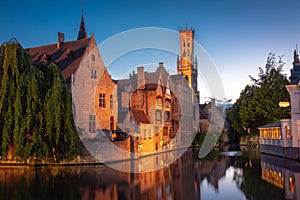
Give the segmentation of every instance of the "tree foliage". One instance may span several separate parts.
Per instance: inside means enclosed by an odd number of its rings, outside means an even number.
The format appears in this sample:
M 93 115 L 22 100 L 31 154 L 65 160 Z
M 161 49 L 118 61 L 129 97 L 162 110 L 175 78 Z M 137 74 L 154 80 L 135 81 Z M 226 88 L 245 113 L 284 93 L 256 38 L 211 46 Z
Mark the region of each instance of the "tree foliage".
M 29 56 L 18 42 L 3 44 L 0 48 L 0 146 L 1 144 L 0 155 L 3 160 L 11 156 L 7 154 L 12 150 L 14 157 L 24 160 L 28 158 L 43 158 L 59 160 L 70 158 L 78 153 L 78 137 L 72 115 L 71 93 L 57 66 L 53 64 L 36 66 L 33 65 Z
M 229 112 L 229 118 L 231 122 L 232 127 L 237 133 L 241 134 L 245 134 L 250 133 L 255 134 L 259 133 L 257 127 L 268 124 L 283 118 L 288 118 L 288 108 L 279 108 L 279 101 L 289 101 L 289 95 L 285 87 L 289 82 L 284 74 L 282 74 L 282 67 L 285 65 L 282 61 L 282 57 L 276 57 L 275 54 L 270 53 L 267 59 L 265 70 L 260 67 L 259 68 L 258 78 L 250 77 L 253 82 L 253 85 L 246 85 L 244 89 L 240 94 L 240 96 L 235 103 Z

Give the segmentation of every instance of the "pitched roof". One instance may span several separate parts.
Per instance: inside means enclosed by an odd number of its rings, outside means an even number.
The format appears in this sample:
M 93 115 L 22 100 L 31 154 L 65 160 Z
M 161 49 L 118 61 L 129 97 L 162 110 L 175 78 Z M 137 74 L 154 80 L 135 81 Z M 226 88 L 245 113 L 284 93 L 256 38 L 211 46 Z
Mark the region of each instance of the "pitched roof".
M 145 112 L 141 110 L 132 110 L 132 113 L 135 120 L 139 123 L 148 123 L 146 124 L 150 123 L 149 115 L 148 117 Z
M 261 128 L 268 128 L 281 127 L 281 122 L 279 121 L 275 122 L 259 127 L 258 126 L 259 130 Z
M 26 49 L 32 58 L 34 64 L 39 64 L 45 62 L 45 61 L 49 63 L 54 63 L 59 67 L 62 72 L 63 77 L 66 79 L 70 79 L 71 75 L 76 71 L 83 57 L 85 51 L 88 45 L 91 40 L 91 38 L 87 38 L 87 39 L 78 40 L 67 42 L 62 43 L 60 47 L 61 48 L 57 48 L 57 43 L 53 44 L 42 46 L 30 48 Z

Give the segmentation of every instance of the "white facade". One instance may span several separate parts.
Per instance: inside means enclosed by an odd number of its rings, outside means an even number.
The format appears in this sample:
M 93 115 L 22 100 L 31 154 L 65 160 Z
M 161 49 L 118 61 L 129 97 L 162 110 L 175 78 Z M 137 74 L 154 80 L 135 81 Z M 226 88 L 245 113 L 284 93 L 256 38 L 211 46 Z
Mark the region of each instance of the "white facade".
M 288 85 L 286 85 L 286 87 L 290 95 L 291 109 L 291 124 L 292 124 L 291 129 L 292 137 L 293 135 L 292 142 L 292 146 L 295 147 L 300 147 L 300 143 L 299 145 L 300 139 L 300 87 L 299 82 L 298 84 Z

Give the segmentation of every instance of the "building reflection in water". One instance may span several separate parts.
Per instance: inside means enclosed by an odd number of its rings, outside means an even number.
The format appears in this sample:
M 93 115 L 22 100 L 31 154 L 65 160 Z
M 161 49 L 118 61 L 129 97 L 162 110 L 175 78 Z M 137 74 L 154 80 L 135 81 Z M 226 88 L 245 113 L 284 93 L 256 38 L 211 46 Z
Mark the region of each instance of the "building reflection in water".
M 283 158 L 265 154 L 261 154 L 261 173 L 262 171 L 261 179 L 266 181 L 270 183 L 279 188 L 284 189 L 285 193 L 285 198 L 288 199 L 300 199 L 300 170 L 299 163 L 293 160 Z
M 124 199 L 195 199 L 200 199 L 201 195 L 200 186 L 202 181 L 205 180 L 216 190 L 218 190 L 218 183 L 220 178 L 224 177 L 228 167 L 234 163 L 234 159 L 222 156 L 220 159 L 208 159 L 200 160 L 197 158 L 198 152 L 189 149 L 181 158 L 159 170 L 150 172 L 138 173 L 128 173 L 115 170 L 104 165 L 86 166 L 55 166 L 51 167 L 15 166 L 0 166 L 0 199 L 101 199 L 105 200 Z M 159 155 L 158 163 L 162 163 L 161 158 L 166 159 L 166 155 Z M 156 162 L 157 158 L 153 156 L 154 162 Z

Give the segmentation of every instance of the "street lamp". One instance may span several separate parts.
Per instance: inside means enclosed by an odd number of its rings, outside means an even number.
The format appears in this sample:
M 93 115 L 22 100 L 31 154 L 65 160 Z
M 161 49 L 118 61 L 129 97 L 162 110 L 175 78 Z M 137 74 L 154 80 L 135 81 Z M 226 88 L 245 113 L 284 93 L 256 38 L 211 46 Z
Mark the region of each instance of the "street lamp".
M 284 108 L 289 107 L 290 106 L 290 102 L 286 101 L 281 101 L 283 102 L 279 102 L 279 107 Z

